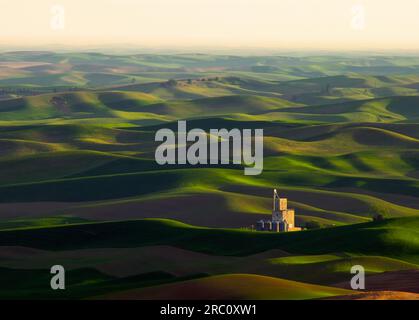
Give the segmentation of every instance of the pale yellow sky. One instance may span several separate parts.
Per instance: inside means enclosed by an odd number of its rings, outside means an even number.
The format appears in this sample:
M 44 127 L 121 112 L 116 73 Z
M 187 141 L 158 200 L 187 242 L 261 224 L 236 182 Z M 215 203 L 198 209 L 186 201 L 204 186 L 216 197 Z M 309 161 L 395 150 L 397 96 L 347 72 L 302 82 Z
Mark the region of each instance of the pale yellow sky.
M 352 49 L 415 50 L 419 49 L 419 0 L 399 0 L 397 2 L 386 0 L 193 0 L 0 0 L 0 45 L 38 45 L 56 43 L 76 46 L 130 43 L 140 46 L 206 46 L 235 47 L 239 46 L 287 49 Z

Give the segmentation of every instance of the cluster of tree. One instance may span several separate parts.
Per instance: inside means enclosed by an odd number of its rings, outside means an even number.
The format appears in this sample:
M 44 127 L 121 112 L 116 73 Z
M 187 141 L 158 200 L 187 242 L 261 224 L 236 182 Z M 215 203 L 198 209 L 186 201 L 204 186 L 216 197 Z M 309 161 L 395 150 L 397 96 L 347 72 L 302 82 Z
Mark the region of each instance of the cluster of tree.
M 212 78 L 205 78 L 197 79 L 197 81 L 220 81 L 220 78 L 218 77 L 214 77 Z
M 177 85 L 177 81 L 175 79 L 171 79 L 167 81 L 160 84 L 160 86 L 168 88 L 173 87 L 175 87 Z
M 310 230 L 315 229 L 319 229 L 321 228 L 321 224 L 319 222 L 315 221 L 308 221 L 307 223 L 306 221 L 304 228 Z
M 1 88 L 0 91 L 0 96 L 13 94 L 18 95 L 33 95 L 47 92 L 44 90 L 39 90 L 28 88 Z
M 54 92 L 52 93 L 63 92 L 76 91 L 80 90 L 79 88 L 75 87 L 71 87 L 49 88 L 26 88 L 23 87 L 19 88 L 0 88 L 0 96 L 12 95 L 25 96 L 39 95 L 40 94 L 49 93 Z
M 376 222 L 382 221 L 385 220 L 384 216 L 381 214 L 377 214 L 373 216 L 373 221 Z
M 186 79 L 186 81 L 189 85 L 190 84 L 194 81 L 208 82 L 215 81 L 220 81 L 220 77 L 215 77 L 211 78 L 206 78 L 190 79 Z
M 212 78 L 205 78 L 191 79 L 189 78 L 185 80 L 180 80 L 170 79 L 165 82 L 161 83 L 160 85 L 167 88 L 170 87 L 174 87 L 181 83 L 181 82 L 185 82 L 190 85 L 191 83 L 192 85 L 193 81 L 201 82 L 220 81 L 220 77 L 214 77 Z

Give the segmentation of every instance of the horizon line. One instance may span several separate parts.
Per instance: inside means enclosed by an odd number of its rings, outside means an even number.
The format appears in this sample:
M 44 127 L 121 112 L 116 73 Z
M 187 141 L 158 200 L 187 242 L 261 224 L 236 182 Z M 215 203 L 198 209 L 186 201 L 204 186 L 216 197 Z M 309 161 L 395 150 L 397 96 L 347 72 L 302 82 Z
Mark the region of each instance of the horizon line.
M 356 48 L 352 49 L 332 48 L 307 48 L 291 47 L 287 48 L 283 47 L 241 46 L 202 46 L 198 45 L 192 46 L 175 46 L 169 45 L 155 46 L 124 44 L 73 45 L 52 43 L 40 45 L 6 45 L 0 43 L 0 53 L 17 52 L 30 52 L 32 51 L 43 52 L 41 51 L 58 53 L 75 52 L 96 52 L 100 53 L 123 52 L 127 53 L 138 52 L 137 54 L 197 54 L 225 54 L 229 52 L 239 54 L 266 54 L 270 55 L 275 54 L 322 54 L 326 55 L 335 54 L 369 54 L 373 55 L 386 54 L 398 54 L 402 55 L 409 54 L 419 54 L 419 48 L 412 49 L 400 48 Z

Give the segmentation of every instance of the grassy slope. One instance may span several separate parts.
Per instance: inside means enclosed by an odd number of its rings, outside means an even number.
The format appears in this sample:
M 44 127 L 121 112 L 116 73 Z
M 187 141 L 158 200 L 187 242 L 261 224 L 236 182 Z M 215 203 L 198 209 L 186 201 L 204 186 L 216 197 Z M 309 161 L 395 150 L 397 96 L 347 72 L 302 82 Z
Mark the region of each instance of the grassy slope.
M 418 263 L 417 217 L 286 235 L 258 234 L 241 231 L 195 228 L 168 221 L 152 220 L 80 225 L 86 212 L 113 211 L 111 216 L 104 215 L 104 219 L 114 220 L 150 216 L 148 209 L 159 207 L 168 218 L 176 217 L 188 203 L 189 217 L 204 205 L 198 220 L 204 215 L 225 223 L 240 216 L 266 213 L 270 205 L 267 191 L 275 184 L 292 200 L 291 205 L 297 208 L 298 222 L 317 221 L 325 225 L 365 222 L 372 214 L 381 213 L 389 217 L 418 215 L 418 117 L 417 76 L 412 76 L 419 61 L 407 58 L 345 59 L 333 57 L 288 58 L 278 57 L 238 57 L 195 55 L 158 56 L 154 55 L 116 56 L 86 53 L 79 54 L 30 53 L 22 55 L 0 54 L 5 62 L 38 61 L 42 64 L 22 68 L 13 75 L 9 69 L 0 70 L 0 86 L 26 86 L 52 92 L 52 86 L 102 87 L 97 91 L 82 91 L 46 94 L 0 101 L 0 177 L 0 199 L 6 206 L 14 201 L 96 201 L 85 205 L 81 204 L 57 215 L 33 219 L 23 216 L 0 222 L 0 237 L 0 245 L 22 245 L 58 250 L 75 248 L 141 246 L 153 244 L 168 244 L 213 254 L 242 255 L 274 248 L 280 248 L 301 255 L 308 254 L 317 256 L 273 259 L 267 263 L 276 270 L 276 276 L 299 279 L 304 273 L 304 281 L 314 282 L 315 278 L 328 283 L 342 279 L 350 264 L 361 263 L 372 273 L 416 267 L 406 262 Z M 197 119 L 193 124 L 199 127 L 265 127 L 265 173 L 254 179 L 243 177 L 241 169 L 200 169 L 200 177 L 193 168 L 169 171 L 158 170 L 153 164 L 153 133 L 157 127 L 143 127 L 172 121 L 182 118 Z M 83 297 L 131 287 L 82 269 L 71 278 L 81 278 L 76 297 Z M 134 287 L 167 282 L 166 275 L 156 275 L 151 281 L 130 279 Z M 199 76 L 218 79 L 180 81 L 175 85 L 155 82 L 175 78 L 195 78 Z M 15 279 L 9 271 L 1 270 L 4 279 Z M 88 288 L 82 284 L 89 279 L 96 284 Z M 272 291 L 268 296 L 283 297 L 281 292 Z M 261 294 L 250 290 L 249 296 L 257 298 Z M 221 217 L 213 214 L 215 205 Z M 303 297 L 297 289 L 295 297 Z M 204 116 L 219 119 L 198 119 Z M 302 283 L 301 291 L 309 289 Z M 1 296 L 11 296 L 10 290 Z M 121 127 L 135 127 L 132 131 Z M 350 76 L 338 75 L 349 72 Z
M 397 96 L 323 105 L 307 105 L 275 97 L 260 96 L 253 92 L 237 95 L 228 95 L 190 100 L 164 101 L 157 97 L 148 93 L 124 91 L 99 91 L 93 92 L 79 91 L 70 93 L 45 94 L 37 96 L 0 101 L 0 110 L 3 121 L 38 120 L 56 118 L 79 119 L 96 117 L 101 118 L 121 118 L 126 120 L 139 119 L 148 114 L 158 119 L 162 117 L 173 120 L 181 118 L 198 118 L 225 115 L 238 119 L 258 121 L 263 120 L 269 121 L 276 120 L 295 122 L 381 122 L 412 121 L 418 118 L 416 107 L 418 100 L 417 96 Z
M 153 160 L 141 157 L 152 157 L 153 144 L 149 143 L 155 129 L 143 128 L 128 130 L 85 125 L 66 125 L 7 128 L 1 133 L 9 142 L 11 137 L 18 137 L 24 141 L 31 141 L 32 145 L 45 145 L 59 147 L 63 151 L 48 153 L 49 149 L 36 150 L 34 155 L 22 156 L 29 149 L 22 149 L 18 152 L 13 149 L 3 149 L 9 159 L 2 157 L 2 185 L 9 185 L 3 188 L 3 201 L 18 201 L 25 202 L 39 200 L 63 201 L 99 200 L 141 196 L 145 191 L 138 187 L 137 179 L 152 180 L 165 186 L 165 190 L 182 187 L 190 187 L 212 193 L 215 188 L 281 185 L 282 189 L 300 188 L 318 196 L 324 191 L 314 190 L 320 188 L 353 188 L 354 192 L 366 191 L 379 193 L 378 197 L 346 193 L 345 198 L 355 204 L 361 201 L 367 206 L 354 205 L 359 209 L 351 210 L 352 205 L 339 208 L 326 208 L 291 195 L 296 207 L 302 209 L 311 207 L 310 216 L 329 220 L 327 224 L 343 222 L 361 222 L 353 217 L 341 218 L 334 216 L 336 212 L 366 216 L 381 212 L 388 216 L 397 216 L 417 214 L 417 210 L 404 205 L 402 200 L 388 200 L 384 194 L 401 194 L 414 196 L 417 192 L 417 180 L 410 175 L 419 169 L 416 152 L 417 139 L 412 136 L 413 126 L 389 127 L 403 133 L 367 126 L 316 126 L 312 129 L 305 128 L 306 133 L 302 133 L 300 128 L 275 126 L 264 123 L 260 124 L 266 126 L 266 136 L 275 135 L 288 136 L 287 132 L 299 130 L 307 141 L 301 141 L 272 137 L 265 138 L 265 170 L 262 176 L 251 179 L 242 176 L 242 170 L 200 169 L 200 177 L 196 176 L 193 168 L 179 170 L 159 171 Z M 261 209 L 253 210 L 248 202 L 236 201 L 228 194 L 224 194 L 226 201 L 239 211 L 253 213 L 264 213 Z M 129 149 L 150 152 L 137 157 L 122 155 Z M 226 126 L 246 125 L 245 123 L 225 121 Z M 213 125 L 212 121 L 202 121 L 193 125 Z M 85 148 L 93 151 L 64 151 Z M 261 202 L 259 208 L 268 207 L 268 202 Z M 342 195 L 330 192 L 330 198 Z M 39 167 L 49 167 L 48 171 L 38 170 Z M 315 208 L 326 210 L 323 214 Z M 242 210 L 239 203 L 246 203 Z M 326 156 L 323 150 L 330 150 Z M 79 190 L 86 190 L 81 195 Z
M 269 299 L 311 299 L 345 294 L 336 289 L 312 284 L 330 284 L 347 280 L 351 265 L 362 264 L 369 275 L 389 271 L 417 269 L 419 261 L 418 222 L 418 218 L 403 218 L 374 223 L 361 224 L 314 231 L 283 234 L 258 233 L 245 231 L 199 228 L 167 220 L 152 220 L 128 221 L 113 223 L 66 225 L 61 227 L 40 227 L 0 232 L 0 243 L 4 246 L 10 245 L 59 251 L 60 260 L 64 259 L 66 250 L 105 248 L 125 248 L 168 244 L 195 251 L 217 255 L 242 256 L 279 248 L 295 255 L 268 259 L 256 256 L 242 257 L 248 262 L 209 262 L 204 269 L 216 274 L 223 270 L 231 274 L 181 282 L 183 278 L 176 278 L 169 274 L 164 274 L 157 269 L 153 273 L 116 279 L 92 269 L 73 269 L 68 273 L 70 292 L 64 296 L 70 298 L 90 297 L 96 295 L 107 298 L 124 298 L 147 299 L 160 297 L 170 299 L 179 294 L 186 299 L 194 298 L 198 293 L 204 295 L 200 298 Z M 17 277 L 21 280 L 25 275 L 38 281 L 27 284 L 27 298 L 36 294 L 40 298 L 61 298 L 45 288 L 42 280 L 48 273 L 41 270 L 2 269 L 1 274 L 9 280 Z M 112 254 L 107 259 L 102 255 L 87 260 L 82 258 L 86 253 L 74 251 L 71 258 L 82 265 L 87 263 L 88 268 L 104 265 L 105 261 L 112 261 Z M 245 267 L 247 271 L 273 275 L 282 279 L 250 275 L 234 275 Z M 0 292 L 0 296 L 9 298 L 14 296 L 25 297 L 15 288 Z M 155 252 L 149 258 L 156 269 L 160 264 L 154 261 Z M 17 256 L 14 264 L 22 265 L 23 260 Z M 195 257 L 189 264 L 205 262 Z M 261 286 L 262 279 L 269 279 L 269 284 Z M 45 258 L 56 259 L 51 251 Z M 127 261 L 121 260 L 122 266 Z M 240 281 L 232 281 L 238 277 Z M 175 296 L 173 290 L 179 292 Z M 197 269 L 190 265 L 191 270 Z M 165 270 L 171 270 L 169 265 Z M 263 287 L 262 291 L 255 289 Z
M 339 253 L 335 254 L 316 255 L 300 256 L 294 256 L 269 259 L 269 263 L 275 265 L 275 275 L 281 277 L 288 279 L 297 279 L 304 282 L 323 284 L 330 284 L 346 281 L 353 265 L 362 265 L 365 269 L 366 274 L 368 275 L 392 271 L 407 270 L 412 270 L 419 269 L 419 265 L 391 258 L 376 256 L 353 256 L 346 254 Z
M 14 245 L 53 250 L 65 250 L 85 248 L 122 247 L 132 247 L 162 244 L 174 245 L 187 249 L 221 255 L 244 255 L 277 248 L 296 254 L 326 254 L 332 252 L 345 252 L 360 255 L 378 255 L 419 263 L 419 249 L 418 234 L 419 218 L 410 218 L 392 219 L 377 223 L 358 224 L 321 230 L 282 234 L 275 234 L 193 227 L 176 222 L 164 220 L 146 220 L 104 223 L 96 223 L 48 228 L 0 231 L 0 242 L 4 245 Z
M 255 275 L 237 274 L 226 275 L 210 277 L 182 282 L 150 288 L 120 292 L 114 293 L 100 298 L 115 299 L 159 299 L 163 300 L 168 299 L 184 300 L 197 299 L 220 300 L 256 300 L 260 299 L 269 300 L 292 300 L 311 299 L 343 295 L 352 293 L 351 291 L 328 287 L 313 285 L 292 281 L 269 277 Z
M 0 299 L 27 299 L 31 300 L 54 299 L 83 299 L 116 291 L 126 290 L 134 288 L 151 286 L 178 281 L 182 281 L 202 276 L 204 275 L 196 275 L 185 277 L 176 277 L 168 273 L 162 272 L 154 272 L 122 278 L 112 277 L 96 270 L 91 268 L 83 268 L 66 271 L 66 290 L 58 292 L 50 289 L 50 273 L 48 269 L 32 270 L 25 270 L 0 268 L 0 278 L 2 285 L 0 289 Z

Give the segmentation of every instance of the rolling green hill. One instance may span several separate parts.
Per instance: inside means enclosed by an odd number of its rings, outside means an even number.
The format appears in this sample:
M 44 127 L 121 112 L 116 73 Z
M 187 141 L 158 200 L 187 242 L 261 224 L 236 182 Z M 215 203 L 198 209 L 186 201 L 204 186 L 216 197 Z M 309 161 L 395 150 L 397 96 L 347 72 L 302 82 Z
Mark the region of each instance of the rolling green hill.
M 240 292 L 250 299 L 303 299 L 346 294 L 330 285 L 350 279 L 350 267 L 357 263 L 363 265 L 368 275 L 383 274 L 388 271 L 417 270 L 419 261 L 417 236 L 418 218 L 404 218 L 312 231 L 278 234 L 226 229 L 199 228 L 169 220 L 146 220 L 106 223 L 66 222 L 60 226 L 50 227 L 39 225 L 0 232 L 1 275 L 11 281 L 17 277 L 36 279 L 26 282 L 26 294 L 21 296 L 20 286 L 0 291 L 0 297 L 29 297 L 34 294 L 39 298 L 61 298 L 47 290 L 43 280 L 50 273 L 43 268 L 56 259 L 67 265 L 73 265 L 68 273 L 70 291 L 59 296 L 70 298 L 92 297 L 98 295 L 102 298 L 127 298 L 146 299 L 154 297 L 173 298 L 170 287 L 185 293 L 191 291 L 181 289 L 186 284 L 198 283 L 199 288 L 201 282 L 213 285 L 212 279 L 229 279 L 239 272 L 259 273 L 266 276 L 251 275 L 256 279 L 268 279 L 268 275 L 283 279 L 271 278 L 272 290 L 255 291 L 242 287 L 236 282 L 216 285 L 213 292 L 206 285 L 199 290 L 204 296 L 215 294 Z M 135 270 L 130 266 L 128 275 L 123 275 L 127 267 L 143 256 L 148 262 L 148 267 Z M 176 276 L 183 261 L 187 261 L 188 265 L 181 268 L 183 276 Z M 196 274 L 194 270 L 206 270 L 208 274 Z M 165 250 L 165 245 L 175 246 Z M 170 255 L 171 251 L 176 255 L 176 259 Z M 183 281 L 196 277 L 201 279 Z M 163 265 L 162 259 L 170 262 Z M 192 251 L 181 251 L 178 247 Z M 204 256 L 193 252 L 204 252 Z M 167 251 L 166 258 L 161 255 Z M 123 274 L 115 278 L 115 274 Z M 119 264 L 115 261 L 119 257 Z
M 262 233 L 224 229 L 199 228 L 168 220 L 148 220 L 79 224 L 73 225 L 43 228 L 33 228 L 18 230 L 0 231 L 0 240 L 3 245 L 13 245 L 50 250 L 71 250 L 85 248 L 95 248 L 118 247 L 122 248 L 143 246 L 147 245 L 168 244 L 195 251 L 221 255 L 246 255 L 273 249 L 281 249 L 290 253 L 302 255 L 311 254 L 326 254 L 332 252 L 342 252 L 360 255 L 380 255 L 386 257 L 398 259 L 413 263 L 419 263 L 418 249 L 419 245 L 417 234 L 419 219 L 414 217 L 411 218 L 391 219 L 377 223 L 365 223 L 319 230 L 282 234 Z M 163 239 L 160 234 L 166 235 Z
M 141 299 L 149 300 L 153 299 L 162 300 L 172 299 L 181 300 L 289 300 L 298 300 L 311 299 L 354 294 L 349 290 L 305 284 L 276 278 L 253 275 L 239 274 L 231 274 L 229 275 L 210 277 L 148 288 L 118 292 L 102 297 L 106 299 Z
M 224 298 L 310 299 L 350 294 L 329 286 L 347 281 L 351 264 L 363 264 L 368 274 L 386 277 L 386 273 L 418 269 L 419 165 L 419 57 L 375 55 L 253 56 L 194 54 L 120 54 L 32 51 L 0 53 L 0 280 L 8 285 L 0 291 L 0 298 L 59 298 L 42 284 L 50 276 L 48 268 L 58 260 L 66 264 L 71 288 L 62 298 L 123 297 L 160 297 L 164 288 L 169 292 L 192 290 Z M 264 170 L 260 176 L 244 176 L 244 165 L 192 166 L 159 166 L 155 161 L 156 131 L 165 127 L 177 131 L 177 120 L 187 120 L 187 129 L 264 129 Z M 272 188 L 276 188 L 296 212 L 296 225 L 311 230 L 277 234 L 250 231 L 258 220 L 271 217 Z M 253 288 L 268 285 L 270 289 L 262 292 Z M 253 283 L 251 287 L 242 287 L 244 280 Z M 20 279 L 29 279 L 27 288 Z

